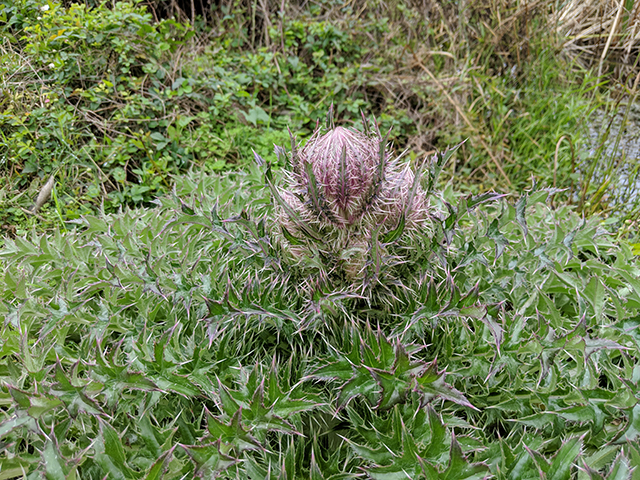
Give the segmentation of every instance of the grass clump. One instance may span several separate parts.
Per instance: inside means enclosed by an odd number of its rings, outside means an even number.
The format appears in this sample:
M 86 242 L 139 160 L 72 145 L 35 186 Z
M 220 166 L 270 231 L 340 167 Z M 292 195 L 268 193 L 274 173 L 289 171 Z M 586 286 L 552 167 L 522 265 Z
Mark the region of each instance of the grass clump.
M 567 208 L 549 208 L 550 191 L 528 191 L 513 203 L 494 193 L 464 196 L 432 189 L 446 156 L 437 156 L 426 168 L 420 185 L 434 211 L 432 231 L 399 230 L 394 236 L 370 235 L 365 266 L 395 267 L 386 277 L 378 277 L 379 288 L 363 291 L 359 283 L 331 274 L 334 264 L 323 254 L 293 257 L 282 237 L 283 208 L 290 221 L 315 223 L 283 207 L 286 200 L 266 166 L 222 177 L 203 174 L 179 179 L 173 195 L 159 198 L 156 209 L 84 217 L 76 232 L 10 240 L 0 252 L 3 279 L 0 308 L 3 315 L 1 372 L 3 470 L 35 477 L 43 474 L 56 478 L 210 478 L 356 478 L 551 478 L 627 478 L 638 463 L 637 394 L 638 330 L 640 283 L 629 247 L 614 244 L 595 219 L 583 220 Z M 314 289 L 300 288 L 301 268 L 324 280 Z M 341 146 L 338 127 L 329 132 L 328 141 Z M 302 235 L 299 239 L 309 252 L 317 240 Z M 328 203 L 331 184 L 316 183 Z M 399 265 L 393 249 L 411 252 Z M 302 197 L 312 209 L 311 184 Z M 322 150 L 326 162 L 336 149 Z

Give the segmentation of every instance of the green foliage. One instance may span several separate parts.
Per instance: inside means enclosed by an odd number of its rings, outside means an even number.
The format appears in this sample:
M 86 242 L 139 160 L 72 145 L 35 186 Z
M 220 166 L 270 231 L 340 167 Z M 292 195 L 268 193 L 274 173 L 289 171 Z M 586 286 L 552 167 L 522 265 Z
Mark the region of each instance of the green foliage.
M 512 71 L 486 77 L 485 71 L 471 74 L 478 88 L 474 95 L 478 100 L 474 112 L 485 131 L 490 132 L 491 142 L 504 169 L 517 191 L 526 188 L 532 177 L 542 180 L 547 185 L 566 189 L 566 199 L 571 201 L 581 178 L 577 170 L 582 162 L 581 155 L 590 148 L 586 122 L 595 107 L 596 102 L 587 100 L 589 95 L 596 86 L 596 79 L 560 69 L 555 58 L 556 52 L 543 50 L 537 56 L 537 61 L 529 64 L 514 65 Z M 490 160 L 486 152 L 480 151 L 466 167 L 469 171 Z
M 411 158 L 468 138 L 447 175 L 465 180 L 472 192 L 485 191 L 496 185 L 520 191 L 533 175 L 546 185 L 570 188 L 564 200 L 572 201 L 580 186 L 580 162 L 585 158 L 584 120 L 592 107 L 586 99 L 594 84 L 587 75 L 572 73 L 556 53 L 542 15 L 529 16 L 516 9 L 509 29 L 502 28 L 499 11 L 474 4 L 460 9 L 456 1 L 439 5 L 383 4 L 364 1 L 336 8 L 330 1 L 298 8 L 285 2 L 282 12 L 247 3 L 224 6 L 204 23 L 201 19 L 189 24 L 170 19 L 156 21 L 141 4 L 121 2 L 93 6 L 24 0 L 0 2 L 0 32 L 5 40 L 0 49 L 0 88 L 6 93 L 0 105 L 0 168 L 5 178 L 0 184 L 0 227 L 12 236 L 35 226 L 42 230 L 96 211 L 116 212 L 122 206 L 149 205 L 153 198 L 170 190 L 174 176 L 195 168 L 211 172 L 242 167 L 255 151 L 266 157 L 274 145 L 286 142 L 286 126 L 306 137 L 325 116 L 324 106 L 333 101 L 343 122 L 361 126 L 360 110 L 376 114 L 383 132 L 393 126 L 391 141 L 409 146 Z M 52 174 L 56 182 L 49 202 L 34 217 L 28 213 L 34 200 Z M 603 207 L 607 196 L 599 187 L 587 188 L 580 201 L 596 196 L 590 207 Z M 509 4 L 503 16 L 512 18 Z
M 169 19 L 156 23 L 143 7 L 125 2 L 91 8 L 77 4 L 41 3 L 23 0 L 0 4 L 0 14 L 3 19 L 2 76 L 8 95 L 1 105 L 0 120 L 3 141 L 0 150 L 0 168 L 15 180 L 4 186 L 8 200 L 2 220 L 8 225 L 24 226 L 26 213 L 38 191 L 51 175 L 55 176 L 56 209 L 45 207 L 41 214 L 50 223 L 71 220 L 100 208 L 110 213 L 121 206 L 148 204 L 158 193 L 169 191 L 173 176 L 196 166 L 211 171 L 233 168 L 251 158 L 252 149 L 265 156 L 286 139 L 282 132 L 287 125 L 310 132 L 319 114 L 315 103 L 336 97 L 352 116 L 359 116 L 359 109 L 367 104 L 361 94 L 353 95 L 352 89 L 366 80 L 357 78 L 363 52 L 344 31 L 326 22 L 292 20 L 286 24 L 285 52 L 275 52 L 265 48 L 249 51 L 230 41 L 235 32 L 210 42 L 204 50 L 197 46 L 202 39 L 190 26 Z
M 434 214 L 443 206 L 429 252 L 415 258 L 392 297 L 370 305 L 344 282 L 316 291 L 301 289 L 294 270 L 271 239 L 277 224 L 271 221 L 269 191 L 256 168 L 248 173 L 180 179 L 172 196 L 159 198 L 156 209 L 80 218 L 77 231 L 9 240 L 1 251 L 0 311 L 3 317 L 0 368 L 2 472 L 57 478 L 210 478 L 356 478 L 364 473 L 371 478 L 513 479 L 626 478 L 639 463 L 638 374 L 640 279 L 629 248 L 613 244 L 596 219 L 583 221 L 568 208 L 550 210 L 548 191 L 530 191 L 513 204 L 498 195 L 456 196 L 448 189 L 432 198 Z M 427 169 L 435 173 L 444 166 L 436 162 Z
M 209 25 L 154 19 L 140 3 L 112 3 L 93 6 L 0 0 L 0 136 L 0 228 L 4 233 L 0 259 L 0 478 L 303 478 L 552 479 L 636 478 L 640 469 L 639 341 L 640 275 L 631 249 L 607 234 L 598 218 L 581 218 L 569 207 L 550 208 L 563 192 L 533 188 L 516 199 L 484 190 L 507 180 L 520 193 L 532 174 L 546 185 L 568 188 L 585 202 L 592 193 L 577 177 L 581 126 L 591 81 L 579 81 L 539 40 L 546 24 L 515 11 L 501 17 L 480 2 L 306 4 L 269 12 L 269 2 L 227 3 Z M 360 109 L 377 114 L 382 132 L 393 126 L 391 140 L 410 147 L 410 159 L 469 137 L 457 153 L 434 157 L 420 186 L 429 195 L 433 230 L 408 233 L 404 217 L 393 229 L 369 235 L 363 256 L 368 288 L 340 273 L 324 255 L 304 255 L 294 262 L 280 235 L 293 247 L 314 242 L 280 229 L 273 212 L 285 208 L 277 190 L 282 156 L 265 171 L 249 166 L 252 156 L 269 158 L 274 145 L 288 142 L 285 126 L 309 136 L 332 100 L 343 123 L 363 128 Z M 436 193 L 439 173 L 456 180 L 469 173 L 472 194 Z M 34 214 L 33 201 L 52 177 L 51 201 Z M 309 169 L 309 199 L 320 205 L 318 186 Z M 598 187 L 593 210 L 606 198 L 605 189 Z

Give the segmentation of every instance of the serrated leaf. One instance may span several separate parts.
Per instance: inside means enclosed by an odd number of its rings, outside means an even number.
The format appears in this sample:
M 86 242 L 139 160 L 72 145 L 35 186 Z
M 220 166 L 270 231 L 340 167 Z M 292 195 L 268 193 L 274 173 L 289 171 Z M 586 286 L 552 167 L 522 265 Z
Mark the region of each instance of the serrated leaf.
M 319 405 L 317 402 L 305 399 L 292 399 L 287 396 L 289 395 L 284 395 L 277 399 L 271 407 L 273 413 L 277 416 L 285 418 L 296 413 L 299 413 L 313 409 Z
M 568 254 L 568 260 L 572 259 L 574 255 L 573 250 L 573 243 L 577 234 L 578 230 L 577 229 L 568 233 L 564 238 L 562 242 L 565 247 L 567 248 Z
M 271 179 L 267 177 L 267 184 L 271 192 L 273 197 L 276 201 L 283 209 L 288 216 L 303 233 L 314 240 L 320 242 L 322 241 L 318 233 L 313 228 L 306 224 L 287 202 L 281 197 Z
M 374 379 L 381 386 L 381 394 L 376 409 L 386 410 L 398 403 L 404 401 L 411 385 L 391 372 L 377 371 L 374 369 L 369 369 Z
M 595 422 L 595 413 L 593 407 L 590 405 L 581 406 L 583 405 L 578 405 L 573 407 L 568 408 L 557 411 L 557 415 L 569 421 L 580 422 Z
M 453 401 L 451 402 L 477 410 L 466 398 L 463 394 L 450 385 L 446 384 L 445 379 L 446 375 L 444 371 L 438 372 L 435 359 L 432 363 L 428 364 L 421 374 L 416 377 L 417 389 L 421 392 L 429 396 L 438 396 L 446 400 Z
M 489 468 L 486 464 L 479 463 L 469 464 L 464 456 L 459 444 L 454 435 L 452 435 L 449 464 L 447 468 L 440 477 L 443 480 L 479 480 L 488 477 L 490 474 Z
M 291 245 L 302 245 L 305 243 L 304 242 L 293 235 L 286 229 L 284 225 L 280 225 L 281 230 L 285 238 L 289 243 Z
M 534 463 L 532 457 L 527 450 L 517 456 L 514 463 L 506 466 L 509 469 L 508 480 L 520 480 L 526 478 L 541 478 L 537 471 L 534 473 L 532 468 Z
M 218 379 L 218 393 L 221 403 L 219 406 L 224 413 L 229 417 L 233 417 L 240 408 L 238 404 L 232 396 L 226 386 Z
M 392 465 L 381 467 L 374 467 L 367 470 L 369 477 L 374 480 L 404 480 L 416 478 L 414 474 L 407 471 L 401 466 L 396 465 Z M 416 458 L 416 465 L 419 464 Z
M 444 202 L 447 209 L 449 213 L 448 217 L 444 220 L 443 225 L 443 231 L 447 245 L 449 245 L 452 243 L 458 218 L 458 211 L 452 205 L 447 202 Z
M 11 386 L 8 386 L 9 392 L 14 401 L 17 403 L 20 408 L 24 410 L 28 409 L 31 405 L 30 394 Z
M 195 213 L 194 209 L 181 201 L 180 204 L 182 212 L 186 214 L 191 216 L 195 215 Z M 207 217 L 203 217 L 201 218 L 205 218 Z
M 434 154 L 429 163 L 429 178 L 427 182 L 426 194 L 430 195 L 433 191 L 437 183 L 437 180 L 444 167 L 453 155 L 466 141 L 466 139 L 457 145 L 449 148 L 442 152 L 438 152 Z
M 24 425 L 28 425 L 31 426 L 35 425 L 35 420 L 29 416 L 23 415 L 25 416 L 15 416 L 8 419 L 1 423 L 0 424 L 0 439 L 15 429 Z
M 354 373 L 354 369 L 351 363 L 346 360 L 340 360 L 342 361 L 335 362 L 320 368 L 312 373 L 308 378 L 314 378 L 322 380 L 342 380 L 347 381 L 353 377 Z
M 389 134 L 388 132 L 383 139 L 381 139 L 379 143 L 379 160 L 376 179 L 376 183 L 381 184 L 385 179 L 386 163 L 387 161 L 386 146 Z
M 252 450 L 261 450 L 262 446 L 258 440 L 245 431 L 241 423 L 242 415 L 242 410 L 240 407 L 233 416 L 229 424 L 227 424 L 215 417 L 207 410 L 205 410 L 207 418 L 207 428 L 210 434 L 215 440 L 219 440 L 224 443 L 233 445 L 238 447 L 239 451 Z
M 380 386 L 365 368 L 361 368 L 357 370 L 357 374 L 340 389 L 340 394 L 338 398 L 338 404 L 340 409 L 345 407 L 353 398 L 360 395 L 364 396 L 370 400 L 374 394 L 378 394 L 380 391 Z
M 584 459 L 585 464 L 590 468 L 594 470 L 600 470 L 610 463 L 617 456 L 620 451 L 621 447 L 614 445 L 608 445 L 610 446 L 605 446 L 599 449 L 591 455 Z
M 628 461 L 621 453 L 614 462 L 608 475 L 605 480 L 630 480 L 632 475 L 632 471 Z
M 526 211 L 528 196 L 525 194 L 523 194 L 516 203 L 515 207 L 516 213 L 516 219 L 521 227 L 523 232 L 523 236 L 526 238 L 528 234 L 528 228 L 526 218 Z
M 376 480 L 392 480 L 412 478 L 416 478 L 423 467 L 424 463 L 418 454 L 416 445 L 410 433 L 402 422 L 400 418 L 397 408 L 394 412 L 394 425 L 396 429 L 396 435 L 401 443 L 401 453 L 396 450 L 391 452 L 393 455 L 390 465 L 376 466 L 369 468 L 366 470 L 370 477 Z M 387 450 L 390 447 L 386 446 Z
M 104 447 L 103 461 L 100 463 L 105 467 L 117 478 L 121 476 L 128 479 L 134 477 L 133 472 L 128 465 L 121 438 L 117 431 L 110 425 L 103 420 L 99 418 L 100 430 Z
M 500 194 L 493 192 L 488 192 L 483 194 L 472 196 L 469 197 L 466 202 L 467 209 L 471 210 L 478 206 L 478 205 L 486 203 L 495 201 L 502 198 L 506 196 L 506 194 Z
M 220 452 L 220 440 L 206 445 L 187 445 L 179 444 L 191 459 L 196 467 L 194 474 L 195 476 L 205 478 L 213 478 L 239 461 Z
M 187 397 L 194 397 L 200 394 L 200 392 L 191 382 L 188 378 L 174 374 L 158 376 L 153 379 L 158 389 L 165 391 L 171 391 Z
M 395 348 L 380 330 L 374 332 L 368 325 L 366 335 L 361 338 L 362 345 L 361 349 L 363 356 L 363 364 L 367 367 L 381 369 L 390 369 L 395 362 Z
M 556 415 L 552 412 L 541 412 L 535 414 L 511 420 L 538 429 L 542 429 L 548 425 L 556 420 Z
M 310 466 L 309 471 L 310 469 L 310 480 L 324 480 L 324 477 L 315 459 L 315 452 L 313 448 L 312 447 L 311 453 Z
M 605 303 L 605 288 L 600 280 L 596 277 L 592 277 L 588 284 L 584 289 L 584 296 L 589 302 L 593 308 L 595 315 L 596 321 L 600 322 L 601 321 Z
M 148 470 L 145 480 L 161 480 L 168 467 L 169 462 L 171 459 L 175 446 L 161 454 Z
M 396 228 L 386 233 L 382 238 L 381 242 L 384 244 L 392 243 L 400 237 L 404 231 L 405 225 L 405 213 L 403 212 L 400 216 L 400 218 L 396 227 Z
M 51 480 L 65 480 L 68 472 L 65 462 L 60 453 L 56 444 L 52 441 L 48 441 L 42 453 L 42 458 L 44 462 L 46 479 Z
M 442 420 L 435 411 L 432 405 L 428 405 L 427 410 L 428 420 L 431 436 L 428 447 L 424 454 L 427 461 L 436 460 L 449 448 L 445 441 L 447 434 L 447 430 Z
M 375 449 L 365 445 L 359 445 L 346 438 L 345 441 L 349 444 L 356 455 L 368 461 L 378 465 L 387 465 L 393 461 L 394 455 L 387 446 L 382 446 Z
M 326 209 L 324 204 L 324 200 L 321 195 L 313 169 L 313 165 L 309 162 L 305 162 L 304 166 L 307 179 L 307 192 L 311 201 L 311 204 L 316 215 L 320 216 L 325 215 L 326 217 Z
M 211 300 L 205 297 L 204 298 L 205 302 L 209 311 L 210 317 L 222 315 L 228 313 L 228 309 L 224 306 L 223 302 Z
M 38 419 L 45 413 L 61 405 L 62 401 L 56 398 L 52 398 L 41 396 L 33 396 L 30 401 L 31 405 L 27 410 L 28 414 L 34 418 Z
M 492 315 L 488 315 L 485 309 L 480 312 L 481 316 L 474 318 L 479 318 L 489 329 L 494 339 L 496 346 L 498 352 L 499 352 L 504 338 L 504 330 L 500 324 L 496 321 Z M 464 310 L 461 310 L 461 313 L 464 313 Z
M 156 457 L 160 455 L 162 451 L 160 443 L 156 435 L 156 429 L 151 423 L 150 416 L 144 415 L 138 420 L 139 432 L 140 436 L 143 440 L 148 450 Z
M 614 443 L 618 444 L 627 442 L 628 441 L 636 441 L 640 436 L 640 401 L 629 411 L 628 416 L 628 421 L 623 431 L 615 438 Z
M 547 480 L 569 480 L 571 477 L 571 471 L 577 457 L 581 451 L 583 441 L 581 437 L 575 437 L 564 442 L 554 457 L 547 473 Z
M 509 242 L 499 230 L 498 220 L 494 219 L 490 225 L 487 232 L 487 237 L 494 241 L 496 250 L 495 257 L 495 261 L 503 254 L 505 247 L 509 245 Z

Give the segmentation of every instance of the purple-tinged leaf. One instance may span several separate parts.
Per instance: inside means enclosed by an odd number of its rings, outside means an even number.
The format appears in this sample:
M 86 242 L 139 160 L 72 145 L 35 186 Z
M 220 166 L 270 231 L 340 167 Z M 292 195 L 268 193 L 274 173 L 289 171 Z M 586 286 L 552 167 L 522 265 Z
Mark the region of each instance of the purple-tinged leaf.
M 494 262 L 498 260 L 504 251 L 505 247 L 509 245 L 509 242 L 499 230 L 498 220 L 494 219 L 488 228 L 486 236 L 495 242 L 495 250 L 496 250 Z
M 521 227 L 523 232 L 523 236 L 526 238 L 528 234 L 528 230 L 526 218 L 526 211 L 528 196 L 524 193 L 516 203 L 515 207 L 516 211 L 516 219 L 518 223 L 519 223 Z
M 252 148 L 253 156 L 254 154 L 254 159 L 259 167 L 260 167 L 264 166 L 267 162 L 256 152 Z
M 229 425 L 215 417 L 205 408 L 207 423 L 207 428 L 213 439 L 218 440 L 225 444 L 231 444 L 238 448 L 239 451 L 252 450 L 263 450 L 261 443 L 246 431 L 242 425 L 242 408 L 238 409 L 233 416 Z
M 369 126 L 369 122 L 366 117 L 363 111 L 361 109 L 360 111 L 363 127 L 364 132 L 367 136 L 371 135 L 371 132 Z
M 446 374 L 444 370 L 439 372 L 437 369 L 436 359 L 427 366 L 420 375 L 416 377 L 416 389 L 428 397 L 433 397 L 437 396 L 457 404 L 477 410 L 466 398 L 463 394 L 450 385 L 445 382 L 445 378 Z
M 418 190 L 420 184 L 420 180 L 422 175 L 422 169 L 423 165 L 421 164 L 417 169 L 414 174 L 414 178 L 410 189 L 408 193 L 406 206 L 404 211 L 405 215 L 410 215 L 413 207 L 413 202 Z
M 326 216 L 325 200 L 322 198 L 315 175 L 313 171 L 313 167 L 311 163 L 305 161 L 304 165 L 307 184 L 307 189 L 313 212 L 319 217 Z
M 473 210 L 477 206 L 481 204 L 492 202 L 505 197 L 507 194 L 500 194 L 493 192 L 489 192 L 482 194 L 468 197 L 466 201 L 466 205 L 469 210 Z
M 338 203 L 342 209 L 345 209 L 349 201 L 349 182 L 347 168 L 347 164 L 346 160 L 347 154 L 346 145 L 343 146 L 340 159 L 339 174 L 339 180 L 338 178 L 339 188 Z
M 219 441 L 204 445 L 187 445 L 179 444 L 185 451 L 196 466 L 194 476 L 208 479 L 214 478 L 222 472 L 238 462 L 238 460 L 221 453 L 220 448 L 221 442 Z
M 168 468 L 169 463 L 172 457 L 175 445 L 168 450 L 162 453 L 149 469 L 145 478 L 145 480 L 161 480 Z
M 449 245 L 452 243 L 458 218 L 458 212 L 454 206 L 445 201 L 445 205 L 449 213 L 448 217 L 444 221 L 442 225 L 446 243 Z
M 280 206 L 299 229 L 307 236 L 317 241 L 321 241 L 319 234 L 314 229 L 301 219 L 297 213 L 280 195 L 272 181 L 273 180 L 267 179 L 267 183 L 271 191 L 273 197 Z
M 298 175 L 302 174 L 300 166 L 300 160 L 299 153 L 297 149 L 297 143 L 295 137 L 288 127 L 288 132 L 290 137 L 291 151 L 291 164 L 292 168 Z

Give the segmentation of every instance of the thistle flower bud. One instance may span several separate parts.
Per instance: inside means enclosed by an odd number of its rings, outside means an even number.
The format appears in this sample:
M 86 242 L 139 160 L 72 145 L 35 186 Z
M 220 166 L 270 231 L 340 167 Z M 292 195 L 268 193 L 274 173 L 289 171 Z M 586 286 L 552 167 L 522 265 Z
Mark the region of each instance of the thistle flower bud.
M 359 132 L 341 127 L 337 127 L 323 135 L 316 134 L 299 152 L 299 161 L 303 164 L 310 164 L 314 175 L 323 196 L 328 205 L 330 213 L 329 218 L 340 223 L 353 223 L 364 209 L 366 203 L 373 192 L 380 146 L 378 139 L 369 137 Z M 304 184 L 310 181 L 308 175 L 301 179 Z
M 292 143 L 291 163 L 292 167 L 286 178 L 286 187 L 279 190 L 280 207 L 277 211 L 277 218 L 291 254 L 298 258 L 314 249 L 336 259 L 348 277 L 353 278 L 361 273 L 367 260 L 366 250 L 373 238 L 384 238 L 387 233 L 396 230 L 399 234 L 421 227 L 428 218 L 428 202 L 416 176 L 409 166 L 402 166 L 399 158 L 392 158 L 385 141 L 378 132 L 362 132 L 342 127 L 334 127 L 325 132 L 317 131 L 302 148 Z

